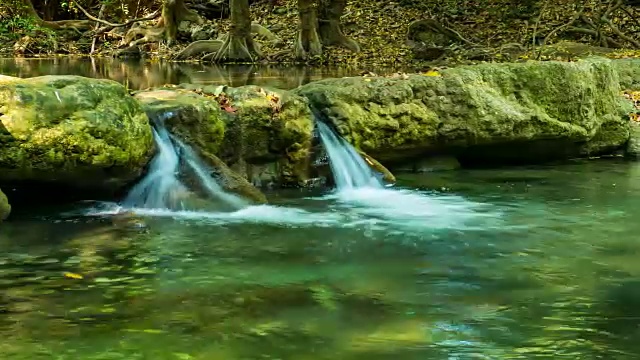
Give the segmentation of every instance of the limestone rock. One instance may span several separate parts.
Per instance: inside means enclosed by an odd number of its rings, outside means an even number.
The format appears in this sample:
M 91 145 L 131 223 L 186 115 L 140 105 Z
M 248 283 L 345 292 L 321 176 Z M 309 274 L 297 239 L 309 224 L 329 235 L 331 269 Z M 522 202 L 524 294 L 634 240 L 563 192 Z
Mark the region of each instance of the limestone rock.
M 5 194 L 0 189 L 0 222 L 6 219 L 9 215 L 11 211 L 11 207 Z
M 5 77 L 0 78 L 0 182 L 62 185 L 79 189 L 116 191 L 130 183 L 140 175 L 152 155 L 154 147 L 151 130 L 148 120 L 139 103 L 130 96 L 122 85 L 109 80 L 92 79 L 76 76 L 44 76 L 24 79 Z
M 629 90 L 640 91 L 640 59 L 617 59 L 612 61 L 612 64 L 618 73 L 621 87 L 625 90 Z
M 181 88 L 149 91 L 136 94 L 136 98 L 140 100 L 151 117 L 163 116 L 170 131 L 202 151 L 218 157 L 234 171 L 255 184 L 297 185 L 307 180 L 308 156 L 312 138 L 313 124 L 308 107 L 304 99 L 279 90 L 265 89 L 255 86 L 232 88 L 208 86 L 201 87 L 185 84 Z
M 632 159 L 640 160 L 640 123 L 636 122 L 630 122 L 631 134 L 625 150 L 625 156 Z
M 629 137 L 629 126 L 622 108 L 617 74 L 609 60 L 594 58 L 577 62 L 541 62 L 484 64 L 446 69 L 436 76 L 410 75 L 400 78 L 388 78 L 382 77 L 329 79 L 311 83 L 296 89 L 294 93 L 308 98 L 311 105 L 332 121 L 340 133 L 355 146 L 385 163 L 394 163 L 433 155 L 453 155 L 464 165 L 483 164 L 530 163 L 576 156 L 588 156 L 611 152 L 622 147 Z

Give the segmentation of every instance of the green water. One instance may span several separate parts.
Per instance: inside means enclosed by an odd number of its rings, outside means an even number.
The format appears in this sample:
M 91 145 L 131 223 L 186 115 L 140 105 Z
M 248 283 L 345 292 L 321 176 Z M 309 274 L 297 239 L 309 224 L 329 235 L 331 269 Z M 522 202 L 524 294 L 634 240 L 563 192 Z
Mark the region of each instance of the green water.
M 640 221 L 640 165 L 611 159 L 542 167 L 459 171 L 419 174 L 399 174 L 397 188 L 331 196 L 319 192 L 283 191 L 269 193 L 270 206 L 254 207 L 230 214 L 200 213 L 162 214 L 132 218 L 100 214 L 103 204 L 83 203 L 60 209 L 41 208 L 14 214 L 10 222 L 0 224 L 0 359 L 15 360 L 258 359 L 306 360 L 319 359 L 640 359 Z M 169 83 L 252 84 L 290 88 L 321 77 L 357 75 L 358 69 L 324 69 L 223 66 L 68 59 L 0 59 L 0 73 L 17 76 L 73 74 L 114 79 L 136 89 Z
M 399 174 L 398 189 L 381 192 L 381 197 L 371 198 L 371 194 L 340 200 L 300 191 L 269 193 L 272 207 L 259 207 L 236 217 L 147 217 L 134 220 L 104 216 L 82 216 L 58 211 L 39 216 L 23 215 L 0 227 L 0 359 L 504 359 L 637 359 L 640 355 L 640 263 L 637 258 L 640 252 L 640 165 L 610 159 L 544 167 L 463 171 L 423 174 Z M 65 278 L 65 272 L 83 275 L 82 279 Z M 77 210 L 86 209 L 90 204 L 79 204 Z

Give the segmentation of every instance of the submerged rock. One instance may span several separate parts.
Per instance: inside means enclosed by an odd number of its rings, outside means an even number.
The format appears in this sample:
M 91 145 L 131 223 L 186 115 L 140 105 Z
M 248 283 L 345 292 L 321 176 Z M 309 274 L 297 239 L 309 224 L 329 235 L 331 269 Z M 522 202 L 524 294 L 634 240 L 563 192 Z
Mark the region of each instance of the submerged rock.
M 77 76 L 44 76 L 24 79 L 5 77 L 0 78 L 0 182 L 60 185 L 80 190 L 115 191 L 130 183 L 140 175 L 152 155 L 154 147 L 148 119 L 138 102 L 131 97 L 123 86 L 113 81 L 86 78 Z
M 9 215 L 11 211 L 11 206 L 5 194 L 0 189 L 0 221 L 2 221 L 6 219 Z
M 255 86 L 232 88 L 207 86 L 203 87 L 187 84 L 181 88 L 163 89 L 141 92 L 135 95 L 151 117 L 163 117 L 170 131 L 183 139 L 203 153 L 217 157 L 229 167 L 221 173 L 233 171 L 252 183 L 258 184 L 298 185 L 308 178 L 308 155 L 311 144 L 313 125 L 308 107 L 304 99 L 279 90 L 268 90 Z M 247 184 L 231 187 L 248 189 Z
M 611 152 L 622 147 L 629 137 L 629 126 L 620 105 L 618 77 L 610 61 L 602 59 L 591 59 L 577 62 L 541 62 L 486 64 L 447 69 L 434 76 L 412 75 L 393 78 L 380 77 L 329 79 L 311 83 L 296 89 L 294 93 L 308 98 L 309 102 L 331 121 L 345 138 L 360 149 L 386 163 L 437 155 L 453 155 L 464 165 L 538 162 L 575 156 L 587 156 Z

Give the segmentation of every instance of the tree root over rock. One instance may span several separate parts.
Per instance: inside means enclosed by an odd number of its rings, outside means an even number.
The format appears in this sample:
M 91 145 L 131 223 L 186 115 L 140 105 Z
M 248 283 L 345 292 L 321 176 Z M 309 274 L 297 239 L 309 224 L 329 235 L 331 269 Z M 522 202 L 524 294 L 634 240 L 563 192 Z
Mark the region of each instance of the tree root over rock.
M 218 52 L 224 43 L 222 40 L 201 40 L 199 41 L 195 41 L 191 43 L 174 57 L 175 60 L 185 60 L 189 58 L 194 56 L 203 55 L 214 54 Z
M 215 61 L 215 57 L 225 44 L 228 35 L 224 35 L 215 40 L 201 40 L 192 42 L 175 56 L 174 59 L 179 60 L 185 60 L 189 58 L 201 56 L 201 61 Z M 269 30 L 257 23 L 251 23 L 251 33 L 257 37 L 261 37 L 272 42 L 280 41 L 280 39 Z M 258 49 L 254 47 L 254 51 L 258 52 Z

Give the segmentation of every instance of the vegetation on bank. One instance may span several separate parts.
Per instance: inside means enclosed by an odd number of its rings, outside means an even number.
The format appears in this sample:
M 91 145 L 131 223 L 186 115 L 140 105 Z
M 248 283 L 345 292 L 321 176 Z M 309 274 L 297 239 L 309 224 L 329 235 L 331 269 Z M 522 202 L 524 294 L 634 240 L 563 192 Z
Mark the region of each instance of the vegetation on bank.
M 148 56 L 154 58 L 219 62 L 301 62 L 319 64 L 399 65 L 442 64 L 479 61 L 512 61 L 520 59 L 570 58 L 592 53 L 615 57 L 637 57 L 640 43 L 636 36 L 640 30 L 640 0 L 579 1 L 503 0 L 452 1 L 374 0 L 370 1 L 322 0 L 226 0 L 213 1 L 191 0 L 82 0 L 78 1 L 6 0 L 0 6 L 0 52 L 13 56 L 32 56 L 58 54 L 113 55 L 127 57 Z

